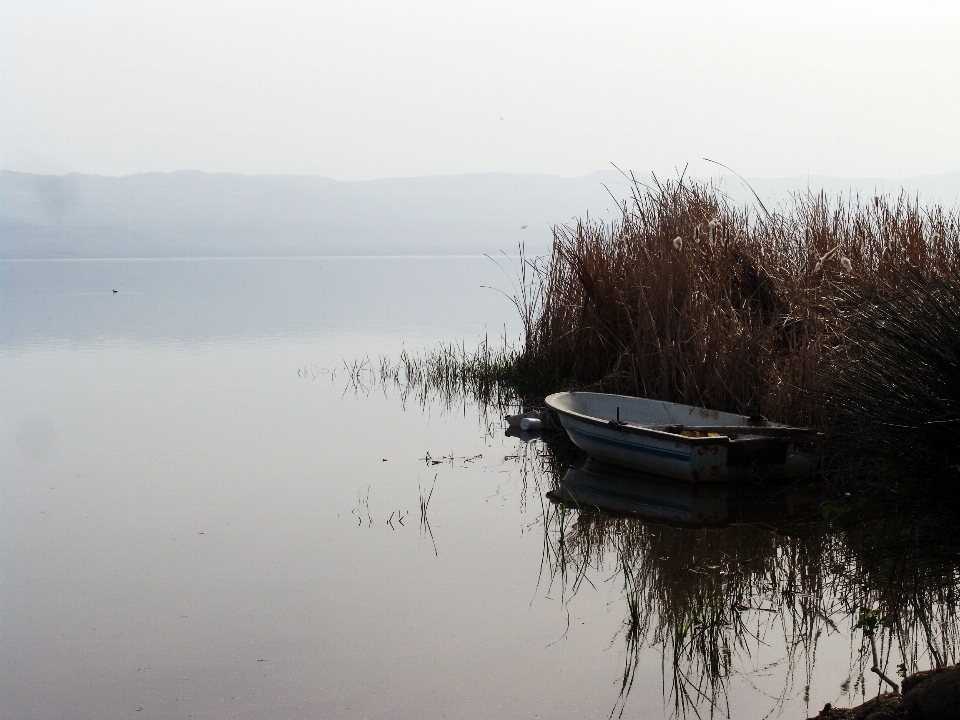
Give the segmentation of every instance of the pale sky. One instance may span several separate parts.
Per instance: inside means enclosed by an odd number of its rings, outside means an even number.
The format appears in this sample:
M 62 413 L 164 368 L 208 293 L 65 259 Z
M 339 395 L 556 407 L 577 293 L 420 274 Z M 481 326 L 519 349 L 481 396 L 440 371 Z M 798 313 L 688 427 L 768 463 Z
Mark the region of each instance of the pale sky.
M 138 2 L 0 1 L 0 167 L 56 174 L 74 171 L 108 175 L 192 169 L 214 172 L 314 174 L 344 180 L 493 171 L 577 176 L 610 167 L 667 173 L 688 164 L 695 175 L 716 172 L 702 157 L 717 159 L 747 177 L 819 175 L 898 178 L 960 170 L 960 2 L 829 2 L 700 0 L 661 2 L 404 2 Z

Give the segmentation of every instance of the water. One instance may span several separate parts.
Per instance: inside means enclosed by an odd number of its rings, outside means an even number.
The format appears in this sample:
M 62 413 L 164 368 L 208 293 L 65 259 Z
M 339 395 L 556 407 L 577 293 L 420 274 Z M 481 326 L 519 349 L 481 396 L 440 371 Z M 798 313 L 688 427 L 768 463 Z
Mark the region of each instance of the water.
M 619 707 L 624 668 L 634 662 L 633 686 L 623 702 L 624 717 L 668 718 L 675 710 L 664 642 L 649 634 L 632 652 L 625 636 L 629 594 L 610 553 L 583 563 L 585 581 L 576 586 L 557 559 L 556 532 L 570 517 L 546 497 L 551 475 L 538 458 L 545 446 L 504 436 L 499 419 L 467 403 L 420 403 L 387 386 L 351 387 L 342 360 L 491 337 L 518 338 L 520 323 L 510 300 L 510 275 L 487 258 L 2 262 L 2 378 L 0 382 L 0 569 L 0 693 L 3 718 L 191 717 L 600 717 Z M 806 717 L 827 702 L 848 699 L 839 684 L 851 675 L 851 628 L 840 618 L 816 640 L 815 662 L 796 664 L 765 611 L 745 616 L 757 629 L 735 657 L 720 712 L 737 718 Z M 715 546 L 735 556 L 733 544 L 779 536 L 776 529 L 755 530 L 748 524 L 717 531 Z M 692 531 L 653 524 L 654 543 L 686 542 Z M 669 612 L 648 598 L 645 613 Z

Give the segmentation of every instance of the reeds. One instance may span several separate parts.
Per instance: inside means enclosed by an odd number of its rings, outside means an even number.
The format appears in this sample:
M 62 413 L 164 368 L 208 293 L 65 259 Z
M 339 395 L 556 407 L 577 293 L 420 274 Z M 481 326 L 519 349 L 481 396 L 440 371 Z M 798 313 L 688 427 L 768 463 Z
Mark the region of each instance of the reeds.
M 449 344 L 412 352 L 404 349 L 396 360 L 382 355 L 375 364 L 368 358 L 356 359 L 349 363 L 345 361 L 348 388 L 361 392 L 368 392 L 374 387 L 397 389 L 404 404 L 412 400 L 423 406 L 439 401 L 443 406 L 449 407 L 461 401 L 472 401 L 484 407 L 503 409 L 517 403 L 530 383 L 525 377 L 518 361 L 522 351 L 504 340 L 499 343 L 491 343 L 487 337 L 475 348 L 470 348 L 465 344 Z
M 824 390 L 824 369 L 847 350 L 851 325 L 859 319 L 847 311 L 855 298 L 874 298 L 906 266 L 922 278 L 955 276 L 960 245 L 958 214 L 938 207 L 924 208 L 909 197 L 832 200 L 821 194 L 796 195 L 792 206 L 769 213 L 763 208 L 735 207 L 711 185 L 680 181 L 645 188 L 635 183 L 632 201 L 623 205 L 620 219 L 607 223 L 584 221 L 556 228 L 550 260 L 529 263 L 534 280 L 532 290 L 525 286 L 525 346 L 516 363 L 526 378 L 539 380 L 542 392 L 575 387 L 638 395 L 744 413 L 759 412 L 785 422 L 825 423 L 823 402 L 814 392 Z
M 954 275 L 904 264 L 874 284 L 869 295 L 860 288 L 852 288 L 841 294 L 846 306 L 843 311 L 850 326 L 848 352 L 836 358 L 826 372 L 827 399 L 841 435 L 863 453 L 895 462 L 895 472 L 904 476 L 904 465 L 910 464 L 910 475 L 933 477 L 954 489 L 946 496 L 955 498 L 960 460 L 960 280 Z

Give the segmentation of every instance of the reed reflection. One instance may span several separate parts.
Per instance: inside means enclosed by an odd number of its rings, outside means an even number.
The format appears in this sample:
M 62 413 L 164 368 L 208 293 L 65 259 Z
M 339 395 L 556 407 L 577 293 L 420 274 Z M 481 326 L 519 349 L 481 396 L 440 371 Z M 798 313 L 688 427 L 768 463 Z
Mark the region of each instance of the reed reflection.
M 729 714 L 730 679 L 746 672 L 763 647 L 782 648 L 782 658 L 767 666 L 780 668 L 782 683 L 771 712 L 802 691 L 807 703 L 820 638 L 833 633 L 851 634 L 850 674 L 841 687 L 851 699 L 871 696 L 897 676 L 930 666 L 940 667 L 957 662 L 957 571 L 944 553 L 934 563 L 918 533 L 937 533 L 933 525 L 922 529 L 909 518 L 888 515 L 846 525 L 831 517 L 830 491 L 823 483 L 694 485 L 634 474 L 588 461 L 565 467 L 548 449 L 543 456 L 548 502 L 544 504 L 544 568 L 568 600 L 587 583 L 616 582 L 623 588 L 624 620 L 620 635 L 625 657 L 619 695 L 610 715 L 621 715 L 636 680 L 641 653 L 647 646 L 661 649 L 669 698 L 675 716 Z

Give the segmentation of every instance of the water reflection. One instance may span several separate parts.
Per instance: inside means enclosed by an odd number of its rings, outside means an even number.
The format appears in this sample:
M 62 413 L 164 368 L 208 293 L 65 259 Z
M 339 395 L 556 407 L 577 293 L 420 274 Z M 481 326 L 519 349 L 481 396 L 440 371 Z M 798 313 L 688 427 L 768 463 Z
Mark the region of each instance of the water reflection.
M 664 522 L 691 527 L 718 527 L 733 523 L 759 523 L 794 522 L 818 517 L 823 497 L 820 487 L 800 484 L 789 485 L 738 483 L 696 483 L 677 481 L 650 475 L 637 474 L 588 460 L 580 466 L 570 467 L 561 480 L 558 489 L 547 493 L 548 498 L 576 509 L 584 509 L 616 517 L 632 517 L 654 522 Z
M 567 452 L 563 438 L 551 438 L 540 455 L 545 473 L 544 563 L 550 578 L 570 598 L 588 584 L 613 581 L 622 588 L 624 619 L 620 634 L 625 661 L 614 713 L 622 714 L 645 648 L 657 647 L 662 654 L 674 714 L 730 714 L 730 682 L 765 658 L 765 670 L 781 676 L 780 692 L 772 698 L 775 712 L 800 691 L 808 705 L 810 684 L 821 638 L 838 633 L 850 635 L 850 668 L 840 688 L 850 701 L 887 689 L 873 667 L 887 676 L 958 662 L 956 553 L 941 552 L 937 562 L 930 562 L 929 544 L 920 538 L 932 534 L 943 551 L 944 528 L 889 512 L 846 523 L 829 522 L 830 488 L 822 482 L 784 484 L 687 484 L 631 473 L 589 461 L 568 465 L 557 458 Z M 781 648 L 781 656 L 769 658 L 771 648 Z
M 441 339 L 480 339 L 503 297 L 480 289 L 498 269 L 484 259 L 340 263 L 278 261 L 3 263 L 1 462 L 3 568 L 0 682 L 8 715 L 110 717 L 142 707 L 159 716 L 268 716 L 284 706 L 315 716 L 589 716 L 610 710 L 657 718 L 662 696 L 672 700 L 673 712 L 762 717 L 777 703 L 793 718 L 808 683 L 815 701 L 835 700 L 850 667 L 845 696 L 876 693 L 871 635 L 884 673 L 956 661 L 956 529 L 930 509 L 845 497 L 829 485 L 668 488 L 648 480 L 642 492 L 621 477 L 611 484 L 562 437 L 537 432 L 515 441 L 499 434 L 501 409 L 476 398 L 514 397 L 455 373 L 443 354 L 435 364 L 409 362 L 425 384 L 403 384 L 374 358 L 359 375 L 377 392 L 344 394 L 343 382 L 355 379 L 343 358 L 435 348 Z M 54 682 L 58 693 L 38 692 L 39 684 Z M 623 504 L 602 503 L 600 490 Z

